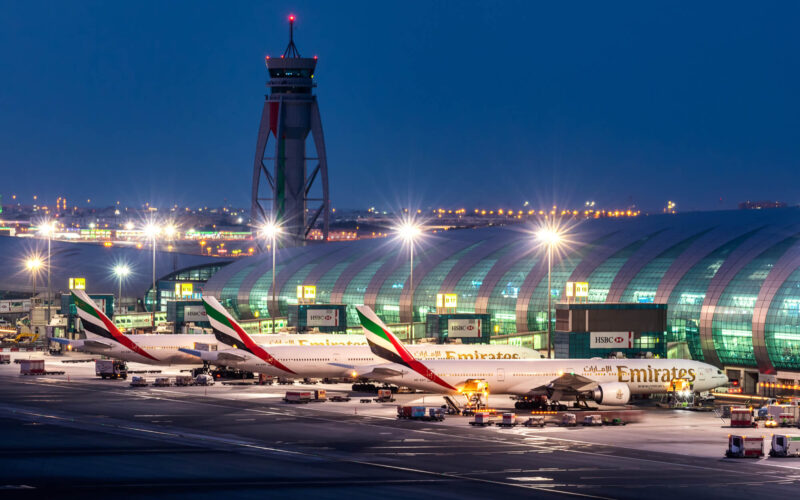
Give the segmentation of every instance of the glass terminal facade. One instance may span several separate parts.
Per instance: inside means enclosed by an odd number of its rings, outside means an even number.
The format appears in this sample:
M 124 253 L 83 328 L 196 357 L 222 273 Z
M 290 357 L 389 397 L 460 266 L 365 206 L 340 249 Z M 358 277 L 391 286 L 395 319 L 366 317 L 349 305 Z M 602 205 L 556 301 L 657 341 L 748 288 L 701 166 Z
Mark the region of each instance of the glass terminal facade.
M 760 211 L 748 210 L 655 215 L 623 220 L 608 219 L 584 220 L 569 228 L 568 241 L 553 254 L 551 290 L 547 291 L 547 254 L 531 234 L 534 228 L 500 227 L 427 233 L 415 243 L 413 290 L 409 289 L 409 247 L 393 239 L 374 239 L 282 249 L 278 252 L 276 277 L 281 316 L 296 299 L 296 285 L 317 286 L 317 303 L 347 304 L 348 324 L 358 324 L 354 306 L 366 303 L 389 325 L 409 322 L 424 323 L 428 314 L 436 311 L 436 294 L 457 293 L 459 302 L 452 312 L 490 315 L 492 342 L 514 342 L 524 338 L 527 345 L 542 346 L 538 337 L 546 330 L 548 292 L 555 304 L 563 300 L 566 281 L 589 282 L 589 303 L 651 303 L 667 305 L 666 343 L 683 344 L 692 358 L 730 366 L 757 368 L 768 374 L 780 370 L 800 370 L 800 223 L 800 209 L 789 208 Z M 266 253 L 233 263 L 206 282 L 204 294 L 213 294 L 244 320 L 269 317 L 268 303 L 272 278 L 271 254 Z

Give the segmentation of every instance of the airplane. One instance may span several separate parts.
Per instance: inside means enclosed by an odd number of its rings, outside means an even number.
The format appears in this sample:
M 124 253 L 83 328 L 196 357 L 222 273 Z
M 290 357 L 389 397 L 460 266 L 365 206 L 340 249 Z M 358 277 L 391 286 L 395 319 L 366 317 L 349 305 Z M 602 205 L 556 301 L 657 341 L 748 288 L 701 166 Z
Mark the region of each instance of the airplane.
M 227 366 L 268 375 L 290 378 L 332 378 L 349 376 L 361 366 L 373 365 L 385 362 L 370 350 L 369 345 L 331 346 L 327 345 L 277 346 L 260 344 L 244 331 L 238 323 L 216 299 L 210 296 L 202 298 L 208 319 L 217 337 L 233 348 L 225 350 L 209 351 L 185 348 L 179 350 L 212 364 Z M 436 344 L 421 344 L 407 347 L 420 359 L 525 359 L 542 357 L 537 351 L 519 346 L 504 345 Z
M 495 393 L 522 396 L 543 396 L 553 403 L 570 398 L 585 402 L 590 399 L 601 405 L 626 405 L 634 394 L 667 393 L 676 381 L 687 381 L 697 393 L 728 384 L 727 376 L 715 366 L 692 360 L 666 359 L 549 359 L 527 360 L 476 360 L 462 361 L 440 360 L 420 360 L 395 336 L 369 307 L 358 305 L 357 310 L 368 342 L 373 352 L 388 362 L 367 368 L 360 376 L 379 381 L 445 395 L 463 394 L 469 398 L 479 393 L 488 394 L 489 387 Z
M 72 294 L 81 323 L 86 335 L 86 339 L 69 339 L 50 337 L 49 340 L 66 346 L 70 350 L 77 350 L 127 361 L 161 365 L 186 364 L 202 364 L 202 360 L 197 357 L 179 350 L 204 348 L 214 352 L 218 347 L 227 348 L 227 344 L 220 343 L 214 334 L 141 334 L 129 335 L 123 334 L 92 300 L 84 290 L 71 290 Z M 252 336 L 264 345 L 299 346 L 350 346 L 361 345 L 368 349 L 364 335 L 322 334 L 265 334 Z

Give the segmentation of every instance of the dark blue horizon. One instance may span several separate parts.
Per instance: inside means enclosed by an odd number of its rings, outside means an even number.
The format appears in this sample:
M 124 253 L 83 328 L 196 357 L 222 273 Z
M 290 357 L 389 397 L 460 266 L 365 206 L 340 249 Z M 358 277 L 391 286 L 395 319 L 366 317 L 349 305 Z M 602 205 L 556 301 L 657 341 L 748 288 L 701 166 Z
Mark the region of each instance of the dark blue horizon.
M 297 15 L 296 44 L 304 56 L 318 55 L 317 88 L 328 150 L 332 205 L 337 208 L 411 206 L 518 208 L 527 200 L 534 206 L 581 206 L 586 199 L 614 209 L 633 205 L 653 212 L 672 199 L 681 211 L 732 208 L 740 201 L 764 199 L 800 203 L 794 186 L 800 150 L 800 73 L 796 27 L 800 6 L 794 2 L 681 4 L 623 2 L 611 5 L 586 2 L 563 4 L 452 2 L 347 2 L 237 3 L 147 1 L 130 4 L 99 2 L 3 2 L 0 20 L 0 67 L 4 76 L 0 96 L 0 163 L 5 180 L 0 190 L 6 205 L 13 193 L 21 203 L 53 203 L 57 196 L 68 195 L 70 204 L 97 204 L 215 205 L 225 202 L 249 208 L 251 171 L 266 77 L 263 56 L 282 52 L 287 42 L 287 14 Z

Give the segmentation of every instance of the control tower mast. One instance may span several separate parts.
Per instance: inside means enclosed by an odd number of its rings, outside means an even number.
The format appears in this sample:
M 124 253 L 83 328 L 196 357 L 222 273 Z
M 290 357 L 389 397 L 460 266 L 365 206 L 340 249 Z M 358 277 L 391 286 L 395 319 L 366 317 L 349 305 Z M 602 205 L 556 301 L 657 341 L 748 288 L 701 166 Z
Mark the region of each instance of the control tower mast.
M 323 238 L 327 241 L 329 229 L 329 189 L 326 150 L 317 99 L 312 93 L 317 58 L 302 58 L 292 38 L 295 18 L 292 14 L 289 18 L 290 36 L 288 47 L 280 57 L 265 57 L 270 79 L 266 82 L 269 89 L 263 108 L 257 141 L 253 173 L 251 217 L 255 225 L 271 220 L 281 225 L 283 245 L 292 246 L 303 245 L 313 227 L 321 217 Z M 310 133 L 313 144 L 307 144 Z

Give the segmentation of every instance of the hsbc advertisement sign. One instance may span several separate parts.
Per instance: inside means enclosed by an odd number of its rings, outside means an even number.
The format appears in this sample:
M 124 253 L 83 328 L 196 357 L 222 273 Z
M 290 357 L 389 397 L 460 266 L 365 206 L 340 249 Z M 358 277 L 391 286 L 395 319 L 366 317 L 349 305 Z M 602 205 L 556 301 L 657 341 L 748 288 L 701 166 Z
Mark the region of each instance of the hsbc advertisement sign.
M 317 327 L 324 326 L 322 327 L 339 326 L 339 310 L 335 309 L 310 309 L 306 311 L 307 318 L 307 326 L 312 327 Z
M 634 334 L 633 332 L 590 332 L 590 348 L 633 348 Z
M 207 322 L 208 318 L 204 306 L 197 305 L 193 306 L 184 306 L 184 322 Z
M 448 319 L 448 337 L 453 338 L 477 338 L 482 336 L 481 319 Z

